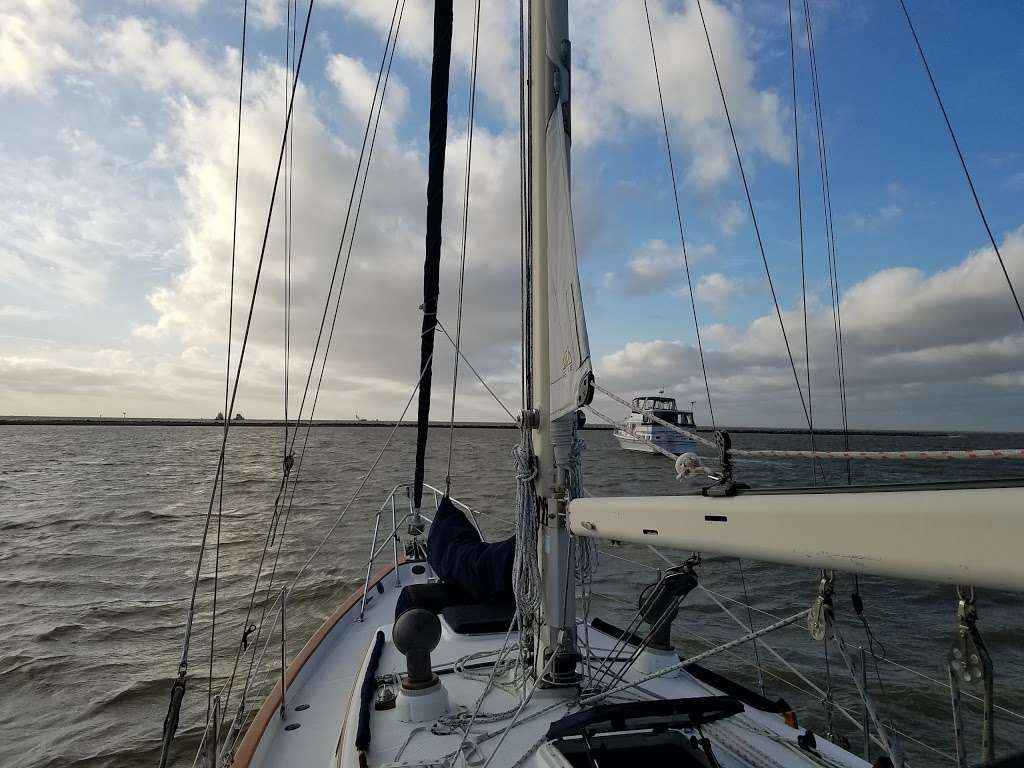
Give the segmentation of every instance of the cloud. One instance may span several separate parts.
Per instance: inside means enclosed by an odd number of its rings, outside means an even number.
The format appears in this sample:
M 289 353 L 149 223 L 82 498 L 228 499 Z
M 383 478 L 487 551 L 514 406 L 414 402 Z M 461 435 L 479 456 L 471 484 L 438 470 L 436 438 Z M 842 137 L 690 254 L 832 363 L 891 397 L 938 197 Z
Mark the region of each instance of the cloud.
M 644 243 L 630 258 L 626 269 L 619 277 L 622 290 L 629 295 L 642 295 L 667 290 L 685 281 L 685 264 L 682 248 L 678 246 L 671 246 L 661 239 L 652 239 Z M 691 267 L 715 251 L 711 244 L 691 245 L 686 250 Z
M 519 101 L 518 90 L 519 55 L 518 44 L 518 6 L 514 3 L 491 3 L 484 6 L 480 20 L 480 55 L 478 65 L 478 89 L 481 95 L 500 108 L 508 121 L 518 120 Z M 400 30 L 399 56 L 412 58 L 425 68 L 429 66 L 432 55 L 433 27 L 432 3 L 409 2 L 405 5 Z M 472 56 L 474 1 L 470 0 L 455 0 L 452 51 L 452 67 L 453 79 L 461 72 L 468 72 Z M 343 12 L 375 30 L 384 40 L 390 28 L 395 5 L 381 0 L 327 0 L 327 4 L 336 6 Z M 462 107 L 453 102 L 452 111 Z
M 341 306 L 320 412 L 330 415 L 392 416 L 416 379 L 421 319 L 425 162 L 418 140 L 407 144 L 390 131 L 378 135 Z M 174 153 L 186 158 L 182 183 L 189 235 L 183 270 L 149 295 L 156 319 L 135 329 L 136 342 L 177 343 L 211 351 L 222 348 L 227 313 L 234 155 L 221 139 L 236 118 L 230 98 L 217 96 L 202 102 L 185 101 L 177 104 Z M 518 138 L 494 133 L 478 126 L 475 133 L 463 347 L 478 369 L 510 399 L 518 394 L 518 295 L 508 287 L 519 283 L 518 221 L 507 214 L 518 205 L 518 186 L 506 183 L 518 173 Z M 342 229 L 364 120 L 331 129 L 319 116 L 319 102 L 303 87 L 296 98 L 292 349 L 295 381 L 300 379 L 312 353 Z M 259 254 L 282 126 L 278 67 L 269 64 L 252 74 L 245 104 L 236 281 L 236 318 L 244 317 Z M 282 204 L 279 197 L 261 280 L 246 369 L 249 409 L 278 408 L 284 287 L 281 270 Z M 454 130 L 449 133 L 441 318 L 454 334 L 465 136 Z M 354 115 L 369 105 L 361 63 L 334 57 L 329 65 L 336 76 L 340 66 L 357 76 L 337 93 L 343 110 Z M 460 388 L 463 414 L 494 419 L 500 413 L 463 367 Z M 451 357 L 446 341 L 439 339 L 434 389 L 444 395 Z M 396 109 L 404 98 L 396 83 Z M 240 321 L 235 328 L 236 344 L 243 330 Z M 349 248 L 345 239 L 342 266 Z
M 746 210 L 736 203 L 729 203 L 717 217 L 716 222 L 723 235 L 730 237 L 736 233 L 740 227 L 746 220 L 748 215 Z
M 44 94 L 49 92 L 51 76 L 59 70 L 77 65 L 71 49 L 82 37 L 82 27 L 77 7 L 69 0 L 8 0 L 0 11 L 0 93 L 8 91 L 30 94 Z
M 904 210 L 900 205 L 891 204 L 882 206 L 875 210 L 864 212 L 856 212 L 848 214 L 849 222 L 857 229 L 867 231 L 878 231 L 885 225 L 903 215 Z
M 327 69 L 327 76 L 337 89 L 341 103 L 345 106 L 354 125 L 362 129 L 374 101 L 377 78 L 376 72 L 371 72 L 362 61 L 341 53 L 337 53 L 330 57 Z M 387 90 L 381 124 L 393 131 L 405 111 L 409 101 L 408 91 L 397 76 L 393 73 L 388 77 Z
M 72 69 L 77 83 L 61 91 L 62 107 L 78 121 L 35 154 L 0 153 L 0 281 L 25 295 L 5 299 L 0 315 L 10 325 L 46 322 L 43 311 L 82 319 L 75 342 L 0 338 L 0 411 L 41 413 L 117 412 L 128 402 L 139 415 L 204 415 L 221 410 L 231 250 L 237 51 L 195 40 L 162 21 L 101 16 L 84 23 L 71 5 L 40 1 L 4 7 L 9 17 L 64 7 L 46 36 L 25 38 L 19 27 L 4 25 L 0 89 L 46 98 Z M 429 4 L 410 4 L 359 223 L 319 410 L 321 416 L 394 416 L 417 380 L 426 173 L 422 130 L 408 115 L 421 116 L 432 26 Z M 865 419 L 885 424 L 881 401 L 907 406 L 905 418 L 922 420 L 928 397 L 1013 393 L 1022 374 L 1019 326 L 1006 310 L 1005 286 L 984 249 L 941 274 L 898 268 L 873 275 L 847 290 L 843 305 L 850 383 Z M 475 134 L 462 344 L 475 366 L 514 408 L 519 392 L 519 307 L 518 152 L 517 23 L 514 4 L 501 4 L 483 14 L 480 90 L 488 104 Z M 375 74 L 372 62 L 328 48 L 325 57 L 310 65 L 296 98 L 292 291 L 292 383 L 301 387 L 330 283 Z M 591 148 L 661 126 L 642 15 L 635 6 L 584 0 L 574 7 L 574 146 Z M 732 173 L 732 153 L 695 5 L 652 3 L 670 122 L 692 185 L 714 187 Z M 282 128 L 283 67 L 255 55 L 246 73 L 233 351 L 236 358 L 261 247 Z M 764 315 L 743 328 L 719 324 L 704 329 L 713 392 L 740 421 L 798 423 L 792 380 L 773 315 Z M 787 161 L 778 97 L 757 83 L 749 42 L 740 31 L 736 6 L 707 5 L 708 18 L 742 145 L 753 163 Z M 239 410 L 269 416 L 280 414 L 283 326 L 283 188 L 271 224 L 240 393 Z M 624 391 L 670 385 L 686 399 L 704 388 L 696 349 L 679 339 L 640 339 L 602 358 L 602 382 Z M 454 333 L 465 139 L 455 98 L 448 144 L 441 319 Z M 674 291 L 685 283 L 680 250 L 665 241 L 649 240 L 632 253 L 626 268 L 605 278 L 628 294 Z M 832 398 L 831 310 L 809 306 L 812 374 L 819 397 Z M 504 418 L 464 367 L 460 381 L 459 418 Z M 383 42 L 391 4 L 358 0 L 341 9 Z M 469 67 L 470 0 L 458 0 L 453 72 Z M 435 364 L 435 404 L 442 409 L 450 392 L 452 352 L 439 336 Z M 717 273 L 702 278 L 697 296 L 719 302 L 742 286 Z M 1005 254 L 1020 284 L 1022 231 L 1007 235 Z M 716 222 L 726 237 L 743 224 L 743 209 L 733 203 Z M 791 339 L 802 339 L 802 313 L 793 308 L 785 313 Z M 713 248 L 693 245 L 694 262 Z M 890 189 L 889 206 L 903 206 Z
M 872 210 L 847 213 L 845 217 L 854 228 L 864 231 L 876 232 L 904 215 L 908 194 L 904 186 L 899 181 L 892 181 L 886 185 L 885 191 L 888 202 Z
M 191 44 L 175 29 L 136 17 L 128 17 L 116 21 L 113 26 L 97 29 L 98 45 L 110 53 L 96 61 L 99 66 L 114 74 L 132 78 L 148 90 L 162 93 L 177 92 L 192 95 L 209 96 L 230 82 L 229 75 L 237 72 L 238 62 L 233 53 L 219 62 L 212 60 Z
M 720 308 L 729 302 L 739 291 L 741 287 L 738 282 L 718 272 L 701 276 L 697 283 L 696 294 L 698 299 Z
M 95 306 L 104 301 L 116 276 L 118 263 L 123 271 L 144 263 L 155 265 L 173 261 L 174 241 L 181 234 L 175 218 L 153 214 L 174 206 L 175 190 L 160 161 L 135 155 L 126 147 L 110 148 L 75 128 L 58 131 L 44 154 L 38 156 L 14 154 L 0 158 L 0 202 L 5 214 L 0 220 L 0 283 L 40 301 Z M 124 137 L 123 127 L 112 128 L 109 137 L 116 146 Z
M 13 320 L 33 320 L 46 319 L 54 316 L 51 311 L 24 306 L 14 305 L 6 304 L 8 305 L 0 305 L 0 319 Z
M 1004 429 L 1023 428 L 1024 396 L 1018 385 L 1024 375 L 1024 335 L 1001 270 L 990 247 L 970 253 L 958 265 L 930 274 L 904 266 L 883 270 L 850 287 L 841 300 L 846 376 L 852 424 L 864 427 L 980 427 Z M 803 417 L 776 317 L 768 313 L 743 328 L 719 325 L 705 329 L 705 352 L 712 393 L 721 418 L 732 424 L 799 425 Z M 664 386 L 683 399 L 704 389 L 696 347 L 681 340 L 634 341 L 602 359 L 596 370 L 602 384 L 623 393 Z M 808 306 L 812 385 L 819 425 L 838 426 L 839 419 L 832 308 Z M 1015 285 L 1024 284 L 1024 226 L 1006 234 L 1000 248 Z M 802 381 L 804 360 L 802 310 L 793 307 L 783 314 Z M 954 411 L 961 420 L 967 412 L 978 419 L 973 423 L 950 424 Z
M 618 137 L 631 126 L 660 127 L 661 116 L 645 18 L 640 5 L 589 0 L 574 5 L 573 139 L 583 147 Z M 722 182 L 735 172 L 734 155 L 697 6 L 689 1 L 676 11 L 663 2 L 649 3 L 666 110 L 675 140 L 689 153 L 688 181 L 704 189 Z M 778 94 L 753 86 L 755 68 L 739 20 L 730 8 L 714 3 L 705 3 L 705 13 L 733 120 L 748 163 L 759 157 L 782 163 L 789 158 Z

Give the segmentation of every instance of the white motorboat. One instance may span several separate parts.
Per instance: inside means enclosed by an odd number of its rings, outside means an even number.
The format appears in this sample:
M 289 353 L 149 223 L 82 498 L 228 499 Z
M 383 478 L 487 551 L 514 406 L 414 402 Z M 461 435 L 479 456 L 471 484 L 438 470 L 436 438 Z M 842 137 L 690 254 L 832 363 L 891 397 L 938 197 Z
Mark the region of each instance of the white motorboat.
M 650 453 L 670 453 L 676 455 L 695 450 L 698 442 L 686 435 L 685 431 L 696 430 L 692 411 L 677 410 L 675 399 L 660 393 L 655 396 L 640 396 L 633 399 L 631 412 L 628 418 L 615 428 L 613 435 L 621 447 L 626 450 Z M 681 427 L 683 431 L 672 429 L 669 425 Z

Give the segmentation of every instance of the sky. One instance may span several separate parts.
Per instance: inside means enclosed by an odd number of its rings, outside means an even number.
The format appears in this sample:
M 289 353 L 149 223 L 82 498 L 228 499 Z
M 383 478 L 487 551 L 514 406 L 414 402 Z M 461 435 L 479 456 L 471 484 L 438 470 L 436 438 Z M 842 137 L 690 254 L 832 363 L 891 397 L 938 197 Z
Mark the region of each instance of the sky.
M 242 3 L 204 0 L 2 0 L 0 15 L 0 414 L 203 417 L 224 410 Z M 849 424 L 861 428 L 1024 430 L 1024 329 L 966 183 L 897 1 L 810 0 L 829 171 Z M 703 3 L 794 365 L 789 362 L 694 0 L 651 0 L 650 6 L 697 312 L 715 421 L 725 425 L 807 426 L 793 367 L 820 428 L 841 425 L 834 322 L 803 3 L 793 3 L 797 116 L 794 124 L 787 4 L 782 0 Z M 681 248 L 643 2 L 571 1 L 573 212 L 591 348 L 598 383 L 626 398 L 662 389 L 694 408 L 699 424 L 710 420 Z M 285 208 L 280 194 L 274 207 L 235 409 L 252 418 L 298 413 L 323 312 L 393 5 L 385 0 L 321 0 L 315 3 L 295 106 L 291 182 L 291 300 L 287 399 L 285 395 Z M 397 418 L 418 379 L 432 3 L 407 0 L 363 201 L 341 299 L 315 415 L 324 418 Z M 483 3 L 468 216 L 462 348 L 468 360 L 512 412 L 520 407 L 520 323 L 518 3 Z M 1011 279 L 1024 297 L 1024 7 L 1019 2 L 959 3 L 948 0 L 908 0 L 912 15 Z M 286 0 L 250 0 L 244 76 L 232 358 L 236 367 L 273 186 L 286 106 Z M 460 257 L 473 13 L 471 0 L 456 0 L 448 140 L 440 319 L 455 332 Z M 506 420 L 505 412 L 464 365 L 458 379 L 457 418 Z M 447 339 L 437 338 L 433 412 L 444 419 L 451 404 L 453 353 Z M 803 218 L 803 280 L 796 178 L 799 169 Z M 617 418 L 624 411 L 602 395 L 597 408 Z M 302 414 L 309 415 L 323 346 Z

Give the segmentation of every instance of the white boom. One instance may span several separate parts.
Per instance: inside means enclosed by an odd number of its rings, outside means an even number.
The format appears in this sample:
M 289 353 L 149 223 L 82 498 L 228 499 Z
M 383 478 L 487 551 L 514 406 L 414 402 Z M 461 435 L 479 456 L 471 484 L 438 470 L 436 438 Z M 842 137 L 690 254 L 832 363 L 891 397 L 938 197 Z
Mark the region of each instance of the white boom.
M 928 490 L 877 490 L 850 492 L 745 492 L 729 497 L 710 497 L 698 494 L 670 497 L 580 498 L 570 503 L 569 526 L 574 535 L 654 545 L 808 567 L 1024 592 L 1024 487 L 985 488 Z

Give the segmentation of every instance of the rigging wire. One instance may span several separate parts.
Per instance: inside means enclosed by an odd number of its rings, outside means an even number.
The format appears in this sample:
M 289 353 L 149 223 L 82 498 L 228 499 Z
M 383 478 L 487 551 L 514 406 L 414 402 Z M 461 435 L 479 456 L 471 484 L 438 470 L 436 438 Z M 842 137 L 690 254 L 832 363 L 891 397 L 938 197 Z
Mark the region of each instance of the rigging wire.
M 236 148 L 233 201 L 230 278 L 229 289 L 229 307 L 227 329 L 227 343 L 225 373 L 224 406 L 224 442 L 227 440 L 228 423 L 230 419 L 229 400 L 231 373 L 231 359 L 236 262 L 241 130 L 243 110 L 244 75 L 247 34 L 247 18 L 248 0 L 243 0 L 242 28 L 236 135 Z M 222 471 L 221 481 L 218 488 L 218 500 L 213 590 L 206 722 L 209 723 L 212 708 L 217 609 L 219 586 L 219 566 L 221 543 L 224 480 Z
M 330 538 L 344 520 L 352 506 L 373 474 L 403 421 L 424 377 L 426 368 L 431 363 L 428 359 L 401 413 L 362 479 L 331 527 L 323 537 L 313 552 L 286 585 L 288 593 L 293 590 L 308 567 L 319 554 Z M 257 629 L 256 639 L 252 644 L 253 652 L 243 686 L 243 692 L 239 707 L 239 715 L 245 714 L 242 710 L 253 673 L 257 670 L 255 663 L 255 650 L 259 643 L 270 594 L 269 585 Z M 276 572 L 277 560 L 275 559 L 271 580 Z
M 288 588 L 290 592 L 307 569 L 342 522 L 353 504 L 369 480 L 402 423 L 433 359 L 429 358 L 425 362 L 415 385 L 399 417 L 396 421 L 391 431 L 364 475 L 360 483 L 331 527 L 324 536 L 313 552 L 288 583 Z
M 476 369 L 471 362 L 461 350 L 457 349 L 455 341 L 439 319 L 437 322 L 437 327 L 445 336 L 456 350 L 457 354 L 468 366 L 479 382 L 509 417 L 514 424 L 517 420 L 511 411 Z
M 905 0 L 898 0 L 904 15 L 940 110 L 952 141 L 976 207 L 1005 278 L 1008 287 L 1022 321 L 1024 323 L 1024 309 L 1019 299 L 995 239 L 982 205 L 963 153 L 925 54 L 923 47 L 910 16 Z
M 228 415 L 234 409 L 251 328 L 262 270 L 264 263 L 285 154 L 288 129 L 293 111 L 295 93 L 293 89 L 280 148 L 253 286 L 233 384 L 227 412 L 214 482 L 207 510 L 192 587 L 179 666 L 178 680 L 172 688 L 172 695 L 165 726 L 164 748 L 160 764 L 166 764 L 167 754 L 177 723 L 177 710 L 180 706 L 181 698 L 188 667 L 188 652 L 190 647 L 200 575 L 215 504 L 219 496 L 223 475 L 230 420 Z M 314 0 L 310 0 L 301 44 L 295 68 L 295 81 L 299 77 L 309 29 Z
M 747 615 L 747 625 L 749 631 L 754 631 L 755 628 L 752 615 L 743 565 L 742 558 L 737 558 L 737 563 L 739 571 L 744 599 Z M 766 696 L 765 680 L 759 653 L 758 643 L 755 637 L 752 643 L 753 654 L 758 674 L 758 680 L 760 691 L 762 696 Z
M 382 110 L 384 97 L 391 68 L 405 4 L 405 0 L 396 0 L 392 21 L 392 25 L 381 61 L 377 82 L 381 94 L 374 124 L 374 108 L 377 104 L 376 93 L 368 118 L 349 203 L 330 286 L 328 291 L 316 345 L 310 361 L 310 365 L 302 400 L 296 419 L 296 428 L 292 433 L 291 443 L 287 453 L 292 456 L 299 430 L 298 426 L 307 397 L 313 373 L 316 367 L 317 349 L 320 345 L 336 279 L 354 200 L 359 181 L 364 153 L 366 157 L 366 171 L 363 175 L 359 198 L 359 207 L 361 207 L 371 157 Z M 316 389 L 291 485 L 291 493 L 287 494 L 287 486 L 282 485 L 286 497 L 285 520 L 289 517 L 293 504 L 318 398 L 334 331 L 352 249 L 352 242 L 358 221 L 359 208 L 357 208 L 349 241 L 348 256 L 335 302 L 334 314 L 323 356 L 322 364 Z M 275 511 L 264 547 L 250 599 L 250 605 L 243 627 L 248 627 L 254 597 L 257 590 L 267 549 L 271 542 L 271 533 L 276 525 L 279 515 L 278 502 L 275 500 Z M 241 645 L 235 659 L 234 666 L 230 679 L 232 686 L 242 652 Z M 372 139 L 369 144 L 369 152 L 366 152 L 371 123 L 374 125 Z M 252 644 L 255 650 L 263 624 L 261 615 L 256 642 Z M 278 490 L 278 499 L 281 498 L 282 489 Z M 231 684 L 227 692 L 230 697 Z
M 459 364 L 461 353 L 461 337 L 469 213 L 474 121 L 478 64 L 481 0 L 477 0 L 474 10 L 473 35 L 467 128 L 467 150 L 464 180 L 464 195 L 461 240 L 461 252 L 457 304 L 457 316 L 454 343 L 455 353 L 453 365 L 453 376 L 445 490 L 447 497 L 451 483 L 451 471 L 455 425 L 455 411 L 457 395 Z
M 379 125 L 380 115 L 377 98 L 379 92 L 381 96 L 379 107 L 382 108 L 384 95 L 387 85 L 385 70 L 389 76 L 394 55 L 401 19 L 400 9 L 404 12 L 405 0 L 396 0 L 388 35 L 378 71 L 374 95 L 363 136 L 338 247 L 321 319 L 298 412 L 295 420 L 297 425 L 302 419 L 321 344 L 340 265 L 357 191 L 360 186 L 360 178 L 363 178 L 363 186 L 365 190 L 365 176 L 368 171 L 373 147 L 370 141 L 372 126 L 374 138 L 377 132 L 374 123 L 375 108 L 377 111 L 377 125 Z M 297 436 L 293 431 L 291 451 Z M 338 301 L 341 295 L 342 285 L 338 292 Z M 364 158 L 367 164 L 364 169 Z
M 676 214 L 687 282 L 701 367 L 705 385 L 712 428 L 717 430 L 708 379 L 696 306 L 696 299 L 693 289 L 679 196 L 669 131 L 663 97 L 652 25 L 647 0 L 644 0 L 644 9 L 648 29 L 659 102 Z
M 368 178 L 370 165 L 383 110 L 384 99 L 397 46 L 399 31 L 404 13 L 405 0 L 396 1 L 397 14 L 397 23 L 394 28 L 394 38 L 383 79 L 380 100 L 366 158 L 366 163 L 353 218 L 344 265 L 337 295 L 335 299 L 331 325 L 328 332 L 319 374 L 304 434 L 289 507 L 294 499 L 294 485 L 298 482 L 299 472 L 306 449 L 326 370 L 326 366 L 340 311 L 342 294 L 345 287 Z M 315 365 L 316 355 L 314 350 L 306 386 L 308 387 Z M 298 428 L 292 432 L 292 453 L 297 438 Z M 330 297 L 333 291 L 329 291 L 325 311 L 324 320 L 329 309 Z M 296 426 L 301 419 L 302 406 L 296 420 Z M 339 244 L 339 257 L 344 237 L 343 231 L 342 243 Z M 346 230 L 348 221 L 348 214 L 346 214 Z M 304 392 L 303 405 L 307 398 Z M 335 271 L 339 267 L 336 262 Z M 371 118 L 373 113 L 371 104 Z
M 849 450 L 849 433 L 846 379 L 841 310 L 841 300 L 835 239 L 834 220 L 832 213 L 831 193 L 823 112 L 810 6 L 808 0 L 803 0 L 803 7 L 812 90 L 812 99 L 815 122 L 819 171 L 821 183 L 824 224 L 835 347 L 838 384 L 843 428 L 844 450 Z M 847 485 L 852 484 L 852 463 L 847 459 L 846 464 Z
M 798 220 L 803 328 L 805 351 L 805 368 L 807 392 L 809 437 L 811 450 L 816 451 L 813 421 L 813 401 L 811 385 L 811 374 L 807 312 L 804 221 L 800 155 L 799 121 L 798 116 L 795 43 L 793 29 L 792 0 L 787 0 L 788 24 L 793 124 L 795 156 L 795 181 L 798 212 Z M 810 462 L 812 473 L 812 486 L 817 484 L 817 476 L 814 459 Z
M 739 147 L 718 66 L 705 17 L 701 0 L 695 0 L 699 12 L 717 82 L 720 95 L 731 138 L 755 233 L 780 327 L 804 416 L 810 429 L 811 422 L 788 336 L 767 259 L 766 253 L 743 164 Z

